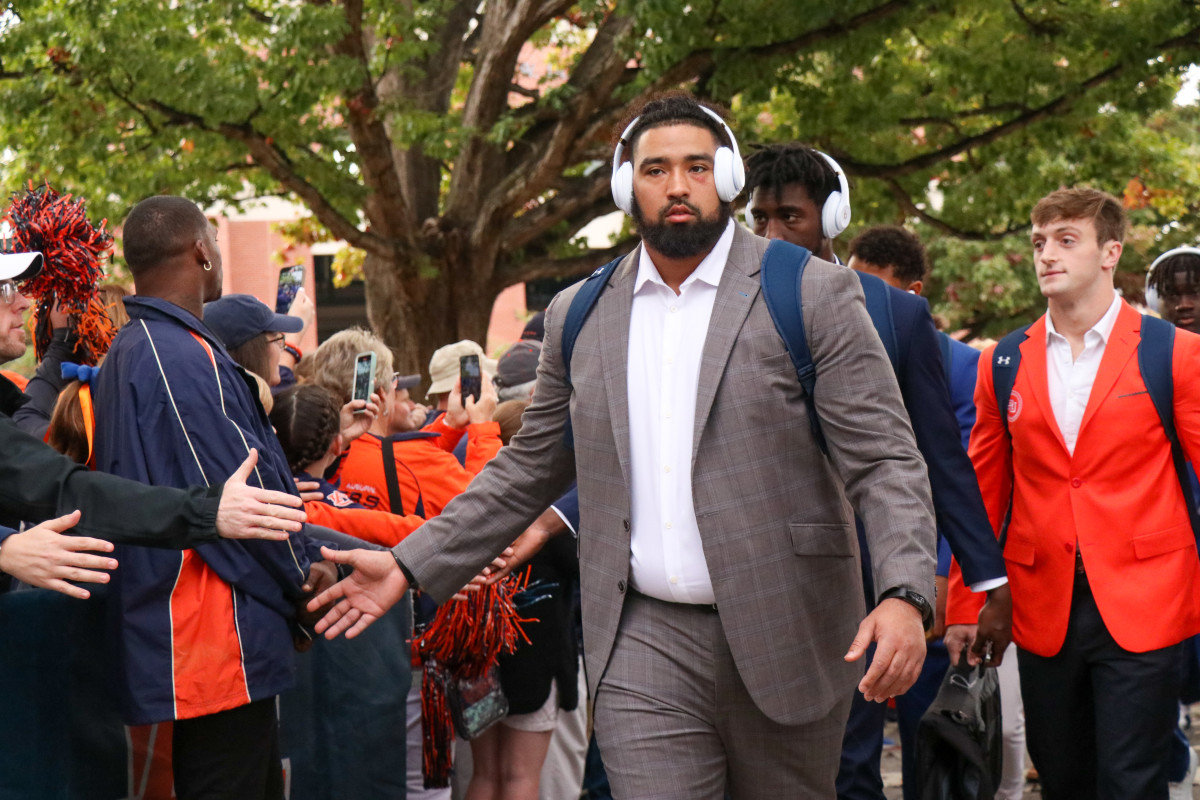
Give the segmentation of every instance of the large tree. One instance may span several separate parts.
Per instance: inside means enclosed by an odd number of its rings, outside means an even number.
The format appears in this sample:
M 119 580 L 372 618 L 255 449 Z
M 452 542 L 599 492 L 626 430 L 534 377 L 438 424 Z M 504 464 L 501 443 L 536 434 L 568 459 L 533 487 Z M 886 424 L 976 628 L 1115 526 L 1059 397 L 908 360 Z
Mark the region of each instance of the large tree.
M 611 131 L 633 102 L 676 86 L 730 106 L 748 143 L 795 137 L 816 144 L 839 158 L 854 182 L 857 220 L 919 219 L 933 231 L 986 241 L 1023 229 L 1032 200 L 1055 185 L 1085 181 L 1119 191 L 1134 176 L 1153 191 L 1178 168 L 1165 135 L 1142 125 L 1145 117 L 1170 105 L 1182 71 L 1200 51 L 1200 7 L 1184 0 L 1026 2 L 1022 0 L 737 0 L 309 0 L 11 0 L 0 25 L 0 169 L 11 190 L 30 177 L 83 193 L 97 211 L 119 220 L 133 201 L 164 190 L 207 202 L 264 194 L 285 194 L 304 204 L 330 234 L 363 251 L 369 318 L 412 371 L 447 340 L 483 337 L 493 296 L 516 281 L 584 272 L 629 245 L 587 251 L 575 236 L 589 221 L 613 208 L 607 189 Z M 545 61 L 545 70 L 520 67 L 533 53 Z

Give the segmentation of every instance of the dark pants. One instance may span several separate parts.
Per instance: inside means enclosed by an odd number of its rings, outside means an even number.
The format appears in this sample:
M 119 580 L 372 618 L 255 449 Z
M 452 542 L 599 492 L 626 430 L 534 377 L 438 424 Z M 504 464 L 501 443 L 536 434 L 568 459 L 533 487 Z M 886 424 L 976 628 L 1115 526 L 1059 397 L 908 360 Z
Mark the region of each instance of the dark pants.
M 284 798 L 275 698 L 269 698 L 215 714 L 174 722 L 173 737 L 173 764 L 175 789 L 178 800 L 278 800 Z
M 1043 796 L 1049 800 L 1165 800 L 1168 796 L 1169 754 L 1177 718 L 1181 676 L 1179 644 L 1145 653 L 1132 653 L 1118 646 L 1105 627 L 1084 574 L 1077 574 L 1064 647 L 1053 657 L 1042 657 L 1020 650 L 1018 662 L 1026 715 L 1027 745 L 1040 777 Z

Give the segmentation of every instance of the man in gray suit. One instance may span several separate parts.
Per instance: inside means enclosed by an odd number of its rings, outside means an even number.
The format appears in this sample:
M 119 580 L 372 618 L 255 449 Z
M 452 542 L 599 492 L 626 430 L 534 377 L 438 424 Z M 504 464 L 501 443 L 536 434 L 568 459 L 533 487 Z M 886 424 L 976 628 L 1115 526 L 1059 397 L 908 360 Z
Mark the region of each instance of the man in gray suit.
M 579 542 L 587 673 L 599 742 L 617 798 L 832 797 L 845 721 L 856 681 L 869 700 L 883 701 L 906 690 L 919 674 L 925 648 L 922 620 L 932 594 L 934 530 L 927 480 L 886 354 L 867 316 L 859 283 L 849 271 L 813 257 L 803 280 L 805 326 L 818 374 L 815 400 L 830 454 L 821 453 L 808 424 L 804 392 L 760 292 L 759 265 L 768 242 L 732 223 L 730 203 L 744 182 L 734 140 L 719 116 L 682 94 L 651 101 L 624 131 L 614 159 L 613 198 L 636 220 L 643 244 L 615 270 L 576 339 L 568 377 L 561 358 L 563 319 L 580 285 L 565 290 L 549 307 L 535 395 L 521 431 L 459 498 L 390 553 L 330 552 L 325 557 L 355 566 L 355 572 L 312 604 L 336 603 L 317 628 L 328 636 L 362 631 L 416 582 L 440 602 L 448 598 L 546 508 L 577 474 L 581 515 Z M 878 607 L 865 618 L 852 505 L 864 520 L 874 564 Z M 865 676 L 855 663 L 875 641 L 875 663 Z M 563 446 L 568 414 L 573 427 L 574 451 Z

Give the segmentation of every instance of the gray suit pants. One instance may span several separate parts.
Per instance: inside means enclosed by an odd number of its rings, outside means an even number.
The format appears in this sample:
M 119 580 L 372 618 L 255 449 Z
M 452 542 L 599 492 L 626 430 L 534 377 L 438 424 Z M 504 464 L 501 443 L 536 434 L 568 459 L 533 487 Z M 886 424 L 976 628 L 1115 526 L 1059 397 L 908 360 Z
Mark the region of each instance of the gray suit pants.
M 616 800 L 668 799 L 691 800 L 723 800 L 727 791 L 732 800 L 792 798 L 833 798 L 842 738 L 850 707 L 850 693 L 825 718 L 800 726 L 781 725 L 768 718 L 754 703 L 740 677 L 727 644 L 719 613 L 711 607 L 668 603 L 629 592 L 611 657 L 598 689 L 595 704 L 595 731 Z

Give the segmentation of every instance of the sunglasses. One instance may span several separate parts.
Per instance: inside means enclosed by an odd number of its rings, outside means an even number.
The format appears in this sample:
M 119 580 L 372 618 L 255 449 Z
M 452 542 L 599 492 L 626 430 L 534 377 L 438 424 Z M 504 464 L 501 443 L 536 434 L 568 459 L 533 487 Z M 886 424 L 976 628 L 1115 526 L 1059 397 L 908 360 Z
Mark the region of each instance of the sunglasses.
M 11 304 L 15 301 L 19 294 L 15 284 L 12 280 L 4 280 L 0 282 L 0 296 L 6 304 Z

